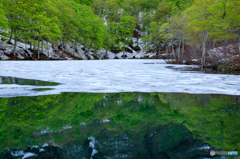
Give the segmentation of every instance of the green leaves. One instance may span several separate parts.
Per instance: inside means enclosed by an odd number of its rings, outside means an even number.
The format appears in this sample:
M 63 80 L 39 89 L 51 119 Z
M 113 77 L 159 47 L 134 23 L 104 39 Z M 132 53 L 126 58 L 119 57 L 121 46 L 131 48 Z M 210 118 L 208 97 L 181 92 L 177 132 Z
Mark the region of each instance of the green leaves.
M 8 26 L 8 24 L 6 18 L 5 13 L 3 9 L 3 6 L 0 2 L 0 29 L 2 30 L 7 28 Z

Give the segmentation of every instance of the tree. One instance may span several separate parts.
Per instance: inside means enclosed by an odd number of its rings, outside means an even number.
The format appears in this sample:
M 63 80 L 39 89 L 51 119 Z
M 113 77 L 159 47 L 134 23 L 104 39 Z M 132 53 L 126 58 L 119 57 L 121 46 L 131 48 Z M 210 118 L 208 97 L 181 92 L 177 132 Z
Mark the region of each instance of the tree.
M 187 22 L 188 26 L 187 26 L 189 30 L 191 30 L 200 34 L 202 38 L 201 43 L 202 41 L 202 56 L 201 63 L 202 67 L 206 67 L 205 62 L 206 48 L 206 44 L 208 39 L 209 33 L 214 25 L 212 19 L 211 8 L 214 4 L 215 1 L 213 0 L 197 0 L 194 5 L 189 8 L 186 10 L 187 16 L 189 21 Z
M 109 21 L 119 22 L 120 18 L 120 15 L 119 15 L 121 11 L 120 12 L 120 7 L 116 0 L 106 0 L 106 14 L 105 12 L 106 16 L 106 19 Z
M 136 19 L 135 19 L 131 16 L 129 15 L 125 12 L 124 11 L 121 17 L 121 19 L 118 25 L 118 35 L 120 36 L 121 40 L 124 44 L 124 48 L 126 47 L 126 43 L 127 45 L 131 39 L 134 30 L 136 25 Z
M 135 17 L 136 19 L 141 10 L 141 6 L 139 0 L 125 0 L 122 5 L 122 7 L 124 10 L 126 12 L 130 15 Z
M 27 13 L 28 9 L 27 10 L 28 6 L 27 0 L 26 2 L 23 2 L 19 0 L 14 1 L 10 0 L 5 0 L 7 1 L 3 1 L 4 9 L 6 16 L 8 20 L 8 24 L 11 30 L 10 33 L 10 41 L 12 37 L 13 34 L 14 38 L 14 44 L 13 53 L 15 57 L 15 54 L 17 42 L 23 32 L 28 29 L 27 26 L 28 26 L 29 18 L 29 14 Z
M 177 59 L 183 59 L 184 47 L 185 30 L 186 23 L 186 19 L 184 14 L 180 15 L 175 15 L 174 17 L 169 20 L 168 25 L 170 32 L 175 36 L 171 38 L 178 39 L 178 47 L 179 47 L 177 51 L 178 51 L 178 54 Z M 181 52 L 181 45 L 182 47 L 182 55 Z
M 233 35 L 233 37 L 237 37 L 238 43 L 238 50 L 240 55 L 240 20 L 239 22 L 240 16 L 240 6 L 239 8 L 240 4 L 240 1 L 236 0 L 229 0 L 225 5 L 225 7 L 224 5 L 226 11 L 224 13 L 226 14 L 227 24 L 225 28 L 227 29 L 225 30 L 231 31 Z

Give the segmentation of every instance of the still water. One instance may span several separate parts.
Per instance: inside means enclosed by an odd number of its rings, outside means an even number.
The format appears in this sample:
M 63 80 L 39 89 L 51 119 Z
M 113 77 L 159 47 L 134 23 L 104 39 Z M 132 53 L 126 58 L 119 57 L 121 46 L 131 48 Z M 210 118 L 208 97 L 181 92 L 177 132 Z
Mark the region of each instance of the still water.
M 165 93 L 147 93 L 133 92 L 123 93 L 63 93 L 55 95 L 9 97 L 0 98 L 0 159 L 6 159 L 29 158 L 33 159 L 37 158 L 52 159 L 75 158 L 79 159 L 96 158 L 101 159 L 105 158 L 110 159 L 125 158 L 148 159 L 152 158 L 167 159 L 196 159 L 211 158 L 210 154 L 210 150 L 221 151 L 240 151 L 240 96 L 201 94 Z M 214 158 L 238 158 L 235 156 L 214 156 Z

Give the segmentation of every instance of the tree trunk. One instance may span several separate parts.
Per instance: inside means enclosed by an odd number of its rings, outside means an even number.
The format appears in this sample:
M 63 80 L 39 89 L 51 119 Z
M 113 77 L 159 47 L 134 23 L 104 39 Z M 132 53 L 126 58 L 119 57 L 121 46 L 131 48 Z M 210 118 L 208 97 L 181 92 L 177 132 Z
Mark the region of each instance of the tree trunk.
M 50 42 L 47 41 L 48 53 L 48 59 L 49 57 L 49 44 L 48 43 Z
M 182 58 L 183 60 L 184 52 L 184 37 L 182 37 Z
M 43 54 L 43 38 L 42 41 L 42 46 L 41 51 Z
M 90 59 L 91 59 L 90 51 L 90 47 L 87 47 L 87 52 Z
M 174 51 L 174 46 L 172 42 L 172 38 L 171 40 L 172 48 L 172 53 L 175 59 L 176 59 L 176 57 Z
M 87 57 L 87 47 L 88 46 L 84 45 L 84 52 Z
M 198 47 L 197 38 L 195 38 L 196 40 L 196 46 L 195 53 L 197 57 L 198 58 L 199 58 L 198 53 Z
M 33 39 L 33 50 L 35 51 L 36 50 L 35 39 Z
M 202 59 L 202 67 L 205 67 L 205 61 L 206 47 L 206 43 L 208 36 L 208 35 L 206 32 L 204 35 L 203 46 Z
M 52 42 L 52 49 L 54 53 L 55 51 L 54 52 L 55 48 L 54 50 L 54 44 Z
M 106 51 L 106 55 L 105 55 L 107 58 L 107 48 Z
M 124 60 L 125 56 L 124 58 L 125 55 L 126 47 L 124 43 L 124 48 L 123 57 Z
M 34 52 L 36 49 L 35 40 L 36 42 L 34 34 L 34 29 L 33 32 L 33 48 Z
M 239 34 L 237 38 L 238 42 L 238 51 L 240 55 L 240 36 Z
M 181 45 L 181 36 L 179 39 L 179 43 L 178 56 L 178 58 L 179 62 L 181 58 L 180 59 L 181 47 L 180 49 Z
M 226 59 L 227 55 L 227 40 L 225 40 L 224 52 L 224 56 Z
M 39 50 L 40 43 L 38 38 L 38 49 L 37 47 L 38 53 L 38 61 L 39 59 L 39 54 L 40 50 L 39 52 L 40 48 Z
M 11 32 L 10 37 L 8 42 L 10 42 L 12 39 L 12 32 L 13 32 L 11 28 Z
M 63 36 L 61 40 L 62 40 L 62 53 L 64 50 L 64 45 Z
M 202 67 L 206 66 L 205 65 L 205 54 L 206 52 L 205 48 L 206 50 L 205 42 L 203 42 L 203 46 L 202 59 Z
M 166 46 L 167 60 L 168 58 L 168 42 Z
M 15 58 L 16 54 L 15 55 L 16 50 L 17 40 L 16 31 L 15 33 L 14 37 L 15 35 L 14 40 L 14 45 L 13 54 Z
M 39 56 L 39 49 L 38 52 L 38 61 L 40 57 Z
M 79 53 L 78 52 L 77 43 L 76 41 L 73 45 L 74 45 L 74 55 L 75 57 L 75 52 Z

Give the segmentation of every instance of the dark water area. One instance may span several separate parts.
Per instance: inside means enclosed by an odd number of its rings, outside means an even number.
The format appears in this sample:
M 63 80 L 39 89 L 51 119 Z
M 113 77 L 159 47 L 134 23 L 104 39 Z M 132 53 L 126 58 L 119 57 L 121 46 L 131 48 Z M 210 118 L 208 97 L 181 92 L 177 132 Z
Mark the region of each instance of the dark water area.
M 177 71 L 184 72 L 190 72 L 188 73 L 195 72 L 207 74 L 218 74 L 233 75 L 240 75 L 240 72 L 238 71 L 228 71 L 222 72 L 218 70 L 211 68 L 203 68 L 200 66 L 196 67 L 195 65 L 194 67 L 192 66 L 177 67 L 173 66 L 166 66 L 166 68 L 172 69 Z
M 44 81 L 31 79 L 27 79 L 12 77 L 0 76 L 0 84 L 11 84 L 24 85 L 39 86 L 54 86 L 59 85 L 59 83 L 53 82 Z
M 34 158 L 54 159 L 75 158 L 79 159 L 86 158 L 98 159 L 109 158 L 164 159 L 192 159 L 215 158 L 238 158 L 238 156 L 210 156 L 210 150 L 221 151 L 240 151 L 240 96 L 219 95 L 171 93 L 143 93 L 133 92 L 131 93 L 63 93 L 55 95 L 24 97 L 0 98 L 0 159 Z

